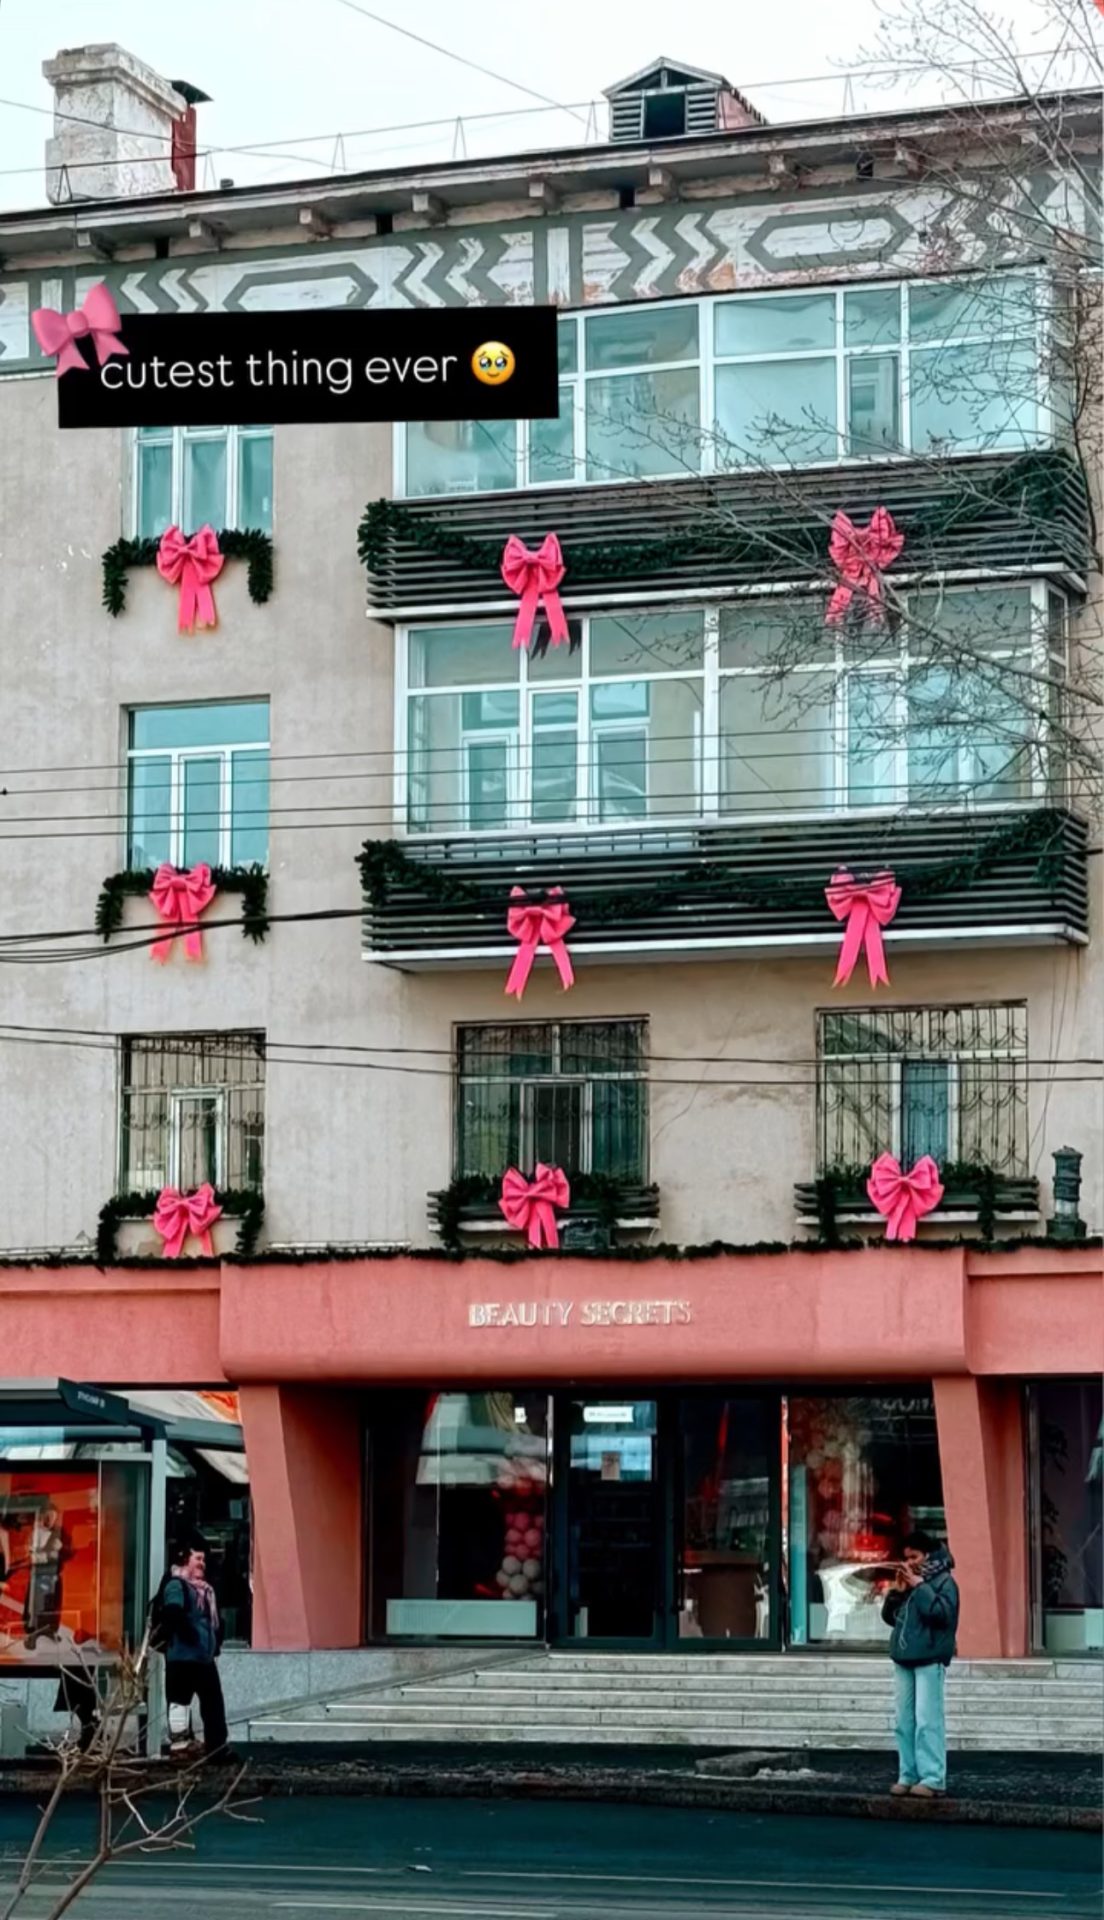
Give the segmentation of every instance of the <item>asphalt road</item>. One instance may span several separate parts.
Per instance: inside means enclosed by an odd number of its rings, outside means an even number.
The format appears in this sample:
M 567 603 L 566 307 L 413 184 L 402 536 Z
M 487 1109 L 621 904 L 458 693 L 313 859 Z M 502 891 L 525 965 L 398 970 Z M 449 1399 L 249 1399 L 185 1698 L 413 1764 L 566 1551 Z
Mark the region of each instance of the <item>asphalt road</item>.
M 1042 1920 L 1100 1920 L 1100 1837 L 1089 1833 L 915 1824 L 557 1802 L 310 1798 L 265 1801 L 252 1810 L 256 1825 L 214 1819 L 201 1833 L 195 1854 L 143 1859 L 108 1869 L 70 1912 L 101 1920 L 368 1920 L 698 1920 L 820 1920 L 877 1913 L 887 1920 L 915 1914 L 927 1919 Z M 0 1887 L 10 1887 L 14 1867 L 34 1821 L 29 1802 L 0 1802 Z M 18 1910 L 18 1920 L 44 1920 L 72 1869 L 57 1858 L 44 1882 Z M 85 1851 L 91 1809 L 70 1803 L 53 1839 L 75 1860 Z

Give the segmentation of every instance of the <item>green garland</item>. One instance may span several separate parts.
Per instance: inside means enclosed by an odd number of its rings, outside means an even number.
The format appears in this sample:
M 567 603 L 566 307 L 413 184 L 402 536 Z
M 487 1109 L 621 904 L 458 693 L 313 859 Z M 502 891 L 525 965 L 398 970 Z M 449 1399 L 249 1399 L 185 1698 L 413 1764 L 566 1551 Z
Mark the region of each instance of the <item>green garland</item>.
M 445 1246 L 456 1249 L 461 1245 L 460 1234 L 466 1209 L 473 1207 L 497 1213 L 501 1189 L 501 1178 L 479 1175 L 456 1177 L 447 1188 L 432 1195 L 433 1209 L 438 1231 Z M 571 1196 L 569 1215 L 586 1214 L 605 1230 L 612 1230 L 625 1209 L 629 1196 L 642 1190 L 609 1175 L 568 1173 Z M 658 1201 L 658 1190 L 652 1186 L 642 1189 L 648 1201 Z
M 812 521 L 786 528 L 791 551 L 780 556 L 777 526 L 771 535 L 746 531 L 726 520 L 725 524 L 633 542 L 570 543 L 565 554 L 571 584 L 642 577 L 696 561 L 755 566 L 771 577 L 783 562 L 826 573 L 830 527 Z M 1085 491 L 1083 477 L 1068 453 L 1049 449 L 1020 455 L 985 483 L 971 477 L 968 485 L 922 512 L 894 511 L 910 545 L 937 540 L 949 531 L 975 523 L 986 510 L 1013 509 L 1026 527 L 1035 529 L 1068 503 L 1072 485 L 1084 518 Z M 383 498 L 368 503 L 358 528 L 358 556 L 369 573 L 386 565 L 393 540 L 402 540 L 439 559 L 498 577 L 504 540 L 479 539 L 394 500 Z
M 96 1239 L 96 1261 L 101 1266 L 115 1264 L 117 1228 L 122 1220 L 152 1218 L 159 1196 L 159 1189 L 115 1195 L 100 1210 Z M 217 1188 L 214 1195 L 225 1216 L 237 1218 L 240 1223 L 237 1253 L 239 1258 L 250 1258 L 255 1252 L 265 1213 L 263 1194 L 251 1189 L 227 1189 Z
M 331 1245 L 301 1248 L 277 1248 L 247 1255 L 228 1253 L 220 1258 L 224 1265 L 317 1266 L 321 1261 L 346 1266 L 364 1262 L 391 1263 L 403 1260 L 454 1266 L 475 1260 L 509 1266 L 540 1256 L 527 1250 L 508 1247 L 446 1248 L 438 1244 L 427 1248 Z M 693 1263 L 724 1257 L 776 1256 L 788 1254 L 822 1254 L 826 1249 L 822 1239 L 808 1237 L 794 1242 L 762 1241 L 753 1243 L 665 1244 L 578 1250 L 570 1255 L 573 1260 L 639 1264 L 663 1261 L 674 1264 Z M 0 1254 L 0 1270 L 65 1270 L 107 1265 L 144 1271 L 163 1270 L 164 1260 L 147 1256 L 122 1256 L 106 1262 L 96 1256 L 58 1252 L 29 1256 Z M 914 1249 L 924 1253 L 968 1248 L 977 1251 L 977 1238 L 960 1234 L 917 1242 L 891 1244 L 855 1235 L 840 1243 L 844 1250 L 886 1257 L 887 1253 L 907 1257 Z M 995 1240 L 984 1250 L 1005 1253 L 1028 1248 L 1052 1250 L 1060 1243 L 1048 1235 L 1032 1234 Z M 1076 1242 L 1078 1253 L 1104 1248 L 1104 1238 L 1094 1234 Z
M 781 908 L 813 910 L 824 905 L 824 882 L 786 882 L 772 879 L 738 884 L 729 872 L 717 873 L 710 864 L 675 870 L 667 881 L 644 892 L 632 886 L 583 898 L 578 918 L 581 937 L 591 927 L 645 918 L 672 906 L 697 903 L 713 898 L 754 907 L 765 899 Z M 900 875 L 906 899 L 929 898 L 970 886 L 1005 858 L 1022 853 L 1039 853 L 1039 879 L 1046 881 L 1066 816 L 1058 809 L 1041 809 L 1008 823 L 979 838 L 968 853 L 925 866 L 905 867 Z M 410 856 L 407 843 L 392 839 L 366 842 L 357 858 L 366 906 L 382 911 L 395 887 L 409 887 L 439 906 L 463 905 L 487 912 L 504 912 L 502 885 L 491 891 Z M 531 888 L 530 897 L 539 899 L 543 889 Z
M 989 1164 L 967 1161 L 949 1161 L 940 1165 L 940 1178 L 944 1188 L 944 1204 L 951 1208 L 976 1201 L 977 1222 L 981 1241 L 988 1246 L 993 1240 L 998 1209 L 1001 1178 Z M 816 1216 L 821 1244 L 829 1248 L 841 1246 L 837 1224 L 839 1214 L 870 1206 L 866 1190 L 869 1166 L 856 1164 L 829 1168 L 813 1182 Z
M 244 559 L 248 564 L 247 586 L 250 597 L 255 604 L 262 604 L 269 599 L 273 586 L 273 543 L 270 535 L 260 530 L 223 529 L 216 534 L 220 550 L 226 559 Z M 103 605 L 114 617 L 125 609 L 128 570 L 133 567 L 156 565 L 160 539 L 142 538 L 138 539 L 121 539 L 105 550 L 102 557 Z
M 267 936 L 270 924 L 267 914 L 268 873 L 261 865 L 211 868 L 212 882 L 218 892 L 239 893 L 242 897 L 242 935 L 258 944 Z M 155 869 L 127 870 L 105 878 L 95 909 L 95 928 L 106 944 L 122 925 L 125 898 L 148 896 L 154 882 Z

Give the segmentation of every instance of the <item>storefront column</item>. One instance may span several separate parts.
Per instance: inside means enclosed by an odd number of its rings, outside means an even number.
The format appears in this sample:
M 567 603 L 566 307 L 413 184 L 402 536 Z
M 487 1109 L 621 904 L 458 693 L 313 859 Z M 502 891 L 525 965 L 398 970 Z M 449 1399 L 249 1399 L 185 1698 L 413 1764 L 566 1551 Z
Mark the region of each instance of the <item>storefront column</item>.
M 280 1650 L 351 1647 L 362 1643 L 363 1528 L 360 1413 L 356 1398 L 334 1390 L 309 1387 L 245 1386 L 240 1391 L 240 1412 L 249 1467 L 253 1514 L 254 1647 Z
M 957 1376 L 934 1379 L 933 1389 L 948 1535 L 961 1597 L 958 1648 L 964 1658 L 1022 1657 L 1028 1650 L 1027 1552 L 1024 1475 L 1024 1427 L 1019 1383 Z

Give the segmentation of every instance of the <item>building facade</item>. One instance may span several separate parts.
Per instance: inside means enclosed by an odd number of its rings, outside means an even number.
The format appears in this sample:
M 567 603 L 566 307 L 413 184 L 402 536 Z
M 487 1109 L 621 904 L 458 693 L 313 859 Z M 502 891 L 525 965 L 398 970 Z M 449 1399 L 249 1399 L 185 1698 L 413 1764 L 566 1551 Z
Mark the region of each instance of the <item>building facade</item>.
M 611 90 L 611 140 L 601 147 L 220 193 L 156 190 L 66 201 L 65 120 L 50 146 L 51 206 L 0 218 L 0 635 L 6 670 L 0 1236 L 2 1319 L 10 1378 L 236 1393 L 252 1495 L 209 1517 L 251 1571 L 238 1636 L 257 1650 L 379 1649 L 380 1659 L 491 1642 L 763 1651 L 881 1647 L 880 1597 L 909 1527 L 948 1532 L 963 1581 L 962 1651 L 985 1659 L 1101 1648 L 1100 951 L 1095 760 L 1081 721 L 1100 643 L 1092 410 L 1075 399 L 1087 334 L 1075 261 L 1093 244 L 1081 163 L 1098 152 L 1099 98 L 1074 96 L 1052 116 L 1064 146 L 1032 146 L 1023 103 L 770 128 L 722 77 L 659 62 Z M 555 422 L 58 432 L 53 368 L 34 344 L 32 312 L 75 307 L 102 280 L 126 312 L 556 304 L 562 388 Z M 902 895 L 884 937 L 890 984 L 833 983 L 843 933 L 824 896 L 840 868 L 863 880 L 889 869 Z M 569 643 L 512 646 L 517 605 L 497 566 L 511 533 L 535 547 L 558 534 Z M 168 524 L 224 535 L 215 629 L 178 633 L 175 594 L 150 563 Z M 213 868 L 201 963 L 150 964 L 152 872 Z M 540 952 L 520 1001 L 505 998 L 513 890 L 564 889 L 574 986 Z M 945 1194 L 910 1247 L 889 1245 L 864 1183 L 878 1154 L 937 1161 Z M 503 1173 L 542 1162 L 569 1177 L 559 1252 L 529 1258 L 497 1206 Z M 223 1206 L 208 1259 L 165 1260 L 150 1217 L 158 1191 L 208 1183 Z M 139 89 L 144 114 L 184 112 L 131 56 L 96 48 L 54 82 L 72 112 L 82 84 Z M 904 541 L 865 587 L 830 558 L 836 515 L 865 530 L 883 508 Z M 13 1530 L 47 1497 L 18 1438 L 5 1445 Z M 32 1670 L 19 1589 L 9 1581 L 9 1658 Z

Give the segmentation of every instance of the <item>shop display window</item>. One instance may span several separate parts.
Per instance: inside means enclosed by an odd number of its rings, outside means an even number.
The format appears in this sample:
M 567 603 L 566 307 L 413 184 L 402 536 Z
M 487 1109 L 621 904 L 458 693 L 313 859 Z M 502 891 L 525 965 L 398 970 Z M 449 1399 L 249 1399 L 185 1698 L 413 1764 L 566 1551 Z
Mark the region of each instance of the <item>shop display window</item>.
M 1033 1466 L 1032 1489 L 1036 1577 L 1036 1639 L 1050 1655 L 1097 1652 L 1104 1646 L 1104 1542 L 1101 1535 L 1104 1512 L 1104 1392 L 1099 1380 L 1047 1380 L 1030 1389 Z
M 369 1476 L 373 1549 L 370 1585 L 371 1634 L 418 1638 L 538 1637 L 544 1629 L 548 1460 L 546 1396 L 538 1392 L 483 1391 L 375 1395 L 369 1415 Z
M 790 1397 L 786 1403 L 788 1424 L 790 1644 L 873 1643 L 888 1640 L 890 1630 L 881 1619 L 882 1600 L 894 1578 L 904 1535 L 916 1527 L 945 1538 L 946 1530 L 934 1407 L 930 1394 L 904 1389 L 892 1396 Z
M 138 1567 L 144 1511 L 144 1468 L 138 1463 L 103 1461 L 48 1469 L 5 1462 L 0 1474 L 0 1667 L 38 1668 L 91 1663 L 137 1639 L 142 1605 Z

